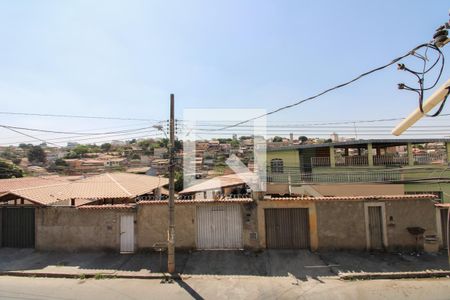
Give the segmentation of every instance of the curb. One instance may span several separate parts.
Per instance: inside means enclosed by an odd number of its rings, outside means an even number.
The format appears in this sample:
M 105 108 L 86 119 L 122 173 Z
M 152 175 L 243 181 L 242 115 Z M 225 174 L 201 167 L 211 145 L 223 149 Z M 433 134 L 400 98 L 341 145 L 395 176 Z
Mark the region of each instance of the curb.
M 125 279 L 172 279 L 177 280 L 182 278 L 179 274 L 161 274 L 135 275 L 131 275 L 108 273 L 91 273 L 85 274 L 55 273 L 33 272 L 7 271 L 0 271 L 0 276 L 7 276 L 26 277 L 49 278 L 60 278 L 77 279 L 81 279 L 85 278 L 88 279 L 92 278 L 103 279 L 114 279 L 118 278 Z
M 344 280 L 365 280 L 388 279 L 407 279 L 430 278 L 435 278 L 450 277 L 450 271 L 420 271 L 416 272 L 388 272 L 366 273 L 343 273 L 339 274 L 339 279 Z

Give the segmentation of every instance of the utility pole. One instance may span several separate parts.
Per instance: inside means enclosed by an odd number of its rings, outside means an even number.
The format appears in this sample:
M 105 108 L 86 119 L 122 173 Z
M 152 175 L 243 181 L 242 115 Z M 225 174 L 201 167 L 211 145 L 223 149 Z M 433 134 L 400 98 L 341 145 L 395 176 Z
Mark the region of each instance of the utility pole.
M 175 273 L 175 216 L 174 212 L 175 208 L 174 189 L 175 169 L 174 147 L 175 139 L 174 100 L 174 94 L 170 94 L 170 119 L 169 124 L 170 128 L 169 141 L 169 199 L 168 203 L 169 213 L 168 241 L 167 248 L 168 246 L 168 273 Z

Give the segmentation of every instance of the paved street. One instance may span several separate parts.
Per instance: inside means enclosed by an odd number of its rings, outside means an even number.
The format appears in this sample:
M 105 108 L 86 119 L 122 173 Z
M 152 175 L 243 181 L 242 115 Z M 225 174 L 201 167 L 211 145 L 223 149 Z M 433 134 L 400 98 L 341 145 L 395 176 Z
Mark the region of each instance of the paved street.
M 94 299 L 98 300 L 107 299 L 449 299 L 450 291 L 450 279 L 394 280 L 379 280 L 350 282 L 333 279 L 298 281 L 293 278 L 241 277 L 201 277 L 191 278 L 171 284 L 162 284 L 157 280 L 125 279 L 104 279 L 97 280 L 28 278 L 0 276 L 0 299 L 50 299 Z

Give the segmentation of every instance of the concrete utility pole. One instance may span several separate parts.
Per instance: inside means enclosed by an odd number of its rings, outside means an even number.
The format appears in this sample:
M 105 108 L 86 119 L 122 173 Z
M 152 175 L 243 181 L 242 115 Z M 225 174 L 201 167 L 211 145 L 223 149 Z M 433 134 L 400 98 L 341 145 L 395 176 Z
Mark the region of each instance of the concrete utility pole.
M 175 207 L 174 191 L 175 163 L 174 152 L 175 148 L 174 145 L 175 141 L 174 108 L 174 94 L 170 94 L 170 119 L 169 124 L 170 128 L 169 141 L 169 199 L 168 203 L 169 213 L 168 241 L 168 273 L 175 273 L 175 217 L 174 213 Z

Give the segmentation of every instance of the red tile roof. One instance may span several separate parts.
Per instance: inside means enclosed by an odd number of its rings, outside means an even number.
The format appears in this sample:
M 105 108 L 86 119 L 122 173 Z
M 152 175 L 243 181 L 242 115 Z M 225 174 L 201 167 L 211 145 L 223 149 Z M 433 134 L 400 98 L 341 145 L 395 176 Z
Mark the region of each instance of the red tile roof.
M 70 182 L 66 181 L 57 181 L 57 183 L 41 186 L 10 190 L 9 192 L 0 196 L 0 198 L 10 198 L 16 196 L 43 205 L 54 205 L 61 201 L 65 201 L 68 199 L 91 199 L 89 200 L 108 199 L 133 198 L 145 194 L 150 193 L 156 188 L 168 184 L 168 179 L 158 177 L 125 173 L 106 173 L 99 175 L 90 177 L 83 179 Z
M 380 195 L 358 196 L 348 196 L 326 197 L 273 197 L 269 199 L 265 199 L 264 201 L 365 201 L 388 200 L 429 200 L 439 198 L 435 195 L 431 194 L 423 194 L 405 195 Z
M 193 204 L 214 203 L 248 203 L 253 202 L 253 199 L 249 198 L 228 198 L 224 199 L 220 199 L 218 200 L 210 199 L 206 199 L 184 200 L 175 200 L 175 204 Z M 167 205 L 169 201 L 165 200 L 145 200 L 143 201 L 139 201 L 138 204 L 141 205 Z
M 77 209 L 81 209 L 98 210 L 112 210 L 117 209 L 124 210 L 131 209 L 135 209 L 136 205 L 134 204 L 114 204 L 112 205 L 85 205 L 77 207 Z
M 26 188 L 35 187 L 45 186 L 57 184 L 68 181 L 74 178 L 71 176 L 42 176 L 38 177 L 28 177 L 18 178 L 4 179 L 0 179 L 0 194 L 14 190 Z

